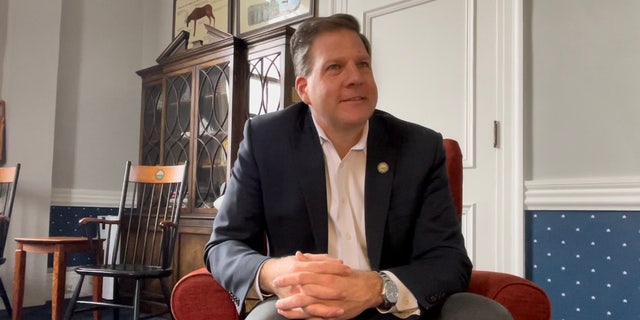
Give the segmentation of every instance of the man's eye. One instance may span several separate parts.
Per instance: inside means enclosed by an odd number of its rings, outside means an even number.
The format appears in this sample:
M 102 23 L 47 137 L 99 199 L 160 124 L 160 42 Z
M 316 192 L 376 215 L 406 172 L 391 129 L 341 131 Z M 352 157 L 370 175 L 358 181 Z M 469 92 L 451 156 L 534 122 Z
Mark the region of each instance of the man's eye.
M 329 65 L 327 68 L 327 70 L 337 70 L 341 67 L 337 64 L 331 64 L 333 65 Z
M 370 67 L 370 63 L 365 61 L 358 63 L 359 67 L 362 68 L 368 68 Z

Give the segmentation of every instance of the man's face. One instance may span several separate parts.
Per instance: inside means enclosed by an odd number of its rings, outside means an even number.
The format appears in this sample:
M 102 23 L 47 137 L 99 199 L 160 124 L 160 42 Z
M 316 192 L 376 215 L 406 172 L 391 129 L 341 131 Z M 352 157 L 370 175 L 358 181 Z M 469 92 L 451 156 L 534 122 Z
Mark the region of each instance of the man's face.
M 302 100 L 310 106 L 317 122 L 327 133 L 362 128 L 373 112 L 377 103 L 377 88 L 371 66 L 371 59 L 362 41 L 356 32 L 348 30 L 340 30 L 319 35 L 314 41 L 310 50 L 311 66 L 309 74 L 296 78 L 296 88 Z

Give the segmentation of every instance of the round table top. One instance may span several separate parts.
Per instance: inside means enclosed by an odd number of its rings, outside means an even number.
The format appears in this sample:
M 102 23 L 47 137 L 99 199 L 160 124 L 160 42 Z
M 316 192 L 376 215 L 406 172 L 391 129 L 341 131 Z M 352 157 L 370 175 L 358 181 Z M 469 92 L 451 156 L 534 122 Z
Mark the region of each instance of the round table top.
M 77 236 L 51 236 L 47 237 L 41 237 L 25 238 L 19 237 L 21 238 L 15 238 L 15 242 L 30 243 L 71 243 L 86 242 L 88 238 Z

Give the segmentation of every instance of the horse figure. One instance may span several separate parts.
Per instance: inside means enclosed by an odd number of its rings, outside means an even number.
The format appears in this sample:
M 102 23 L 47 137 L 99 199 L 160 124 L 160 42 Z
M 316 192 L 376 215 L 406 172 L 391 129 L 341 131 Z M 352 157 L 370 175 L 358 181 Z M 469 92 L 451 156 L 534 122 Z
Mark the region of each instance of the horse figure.
M 197 20 L 201 19 L 201 18 L 205 17 L 209 18 L 209 23 L 211 26 L 213 20 L 213 25 L 215 28 L 215 17 L 213 14 L 212 6 L 209 3 L 201 7 L 194 8 L 192 12 L 186 17 L 185 21 L 187 28 L 192 20 L 194 23 L 194 28 L 193 35 L 195 36 L 196 32 L 196 28 Z

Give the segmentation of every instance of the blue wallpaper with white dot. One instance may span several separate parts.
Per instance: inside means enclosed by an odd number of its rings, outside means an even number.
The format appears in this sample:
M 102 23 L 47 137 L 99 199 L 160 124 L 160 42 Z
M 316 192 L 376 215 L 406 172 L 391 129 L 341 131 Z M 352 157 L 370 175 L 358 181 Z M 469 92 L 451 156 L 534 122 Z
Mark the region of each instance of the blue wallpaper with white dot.
M 80 226 L 78 222 L 81 218 L 112 215 L 118 215 L 118 208 L 80 207 L 57 206 L 50 207 L 50 219 L 49 236 L 86 236 L 85 228 Z M 93 263 L 92 258 L 90 254 L 86 253 L 70 253 L 67 258 L 67 266 L 70 267 Z M 52 254 L 49 254 L 48 263 L 49 268 L 53 268 Z
M 526 215 L 527 236 L 527 277 L 542 287 L 547 293 L 552 303 L 552 319 L 557 320 L 584 319 L 640 319 L 640 212 L 631 211 L 528 211 Z

